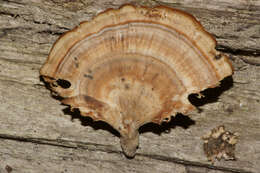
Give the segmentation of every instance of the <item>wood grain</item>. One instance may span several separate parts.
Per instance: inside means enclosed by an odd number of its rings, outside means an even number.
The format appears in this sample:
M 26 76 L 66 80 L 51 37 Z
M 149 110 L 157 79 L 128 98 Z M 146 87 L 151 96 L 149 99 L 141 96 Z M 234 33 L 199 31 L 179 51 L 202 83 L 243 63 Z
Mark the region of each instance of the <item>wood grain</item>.
M 61 34 L 78 25 L 81 21 L 89 19 L 107 8 L 117 8 L 128 1 L 122 0 L 113 1 L 93 0 L 60 1 L 54 0 L 0 0 L 0 155 L 0 172 L 8 172 L 6 168 L 11 167 L 13 172 L 174 172 L 244 172 L 253 172 L 257 173 L 260 169 L 260 38 L 260 0 L 245 1 L 241 0 L 223 1 L 211 1 L 199 0 L 177 1 L 164 0 L 156 1 L 129 1 L 134 4 L 153 6 L 161 4 L 178 8 L 193 14 L 209 32 L 216 36 L 218 43 L 217 48 L 229 55 L 235 69 L 233 80 L 229 78 L 223 81 L 220 88 L 205 91 L 205 98 L 199 99 L 192 97 L 193 103 L 203 111 L 191 113 L 190 117 L 179 115 L 168 124 L 160 126 L 149 124 L 141 129 L 140 146 L 137 157 L 132 160 L 126 159 L 120 151 L 118 134 L 109 126 L 104 123 L 98 122 L 93 123 L 91 120 L 69 112 L 65 105 L 60 105 L 59 101 L 51 97 L 49 92 L 39 77 L 39 69 L 47 57 L 52 45 Z M 240 136 L 236 151 L 237 161 L 224 161 L 216 162 L 213 167 L 207 161 L 203 152 L 201 136 L 217 126 L 224 124 L 227 130 L 239 132 Z

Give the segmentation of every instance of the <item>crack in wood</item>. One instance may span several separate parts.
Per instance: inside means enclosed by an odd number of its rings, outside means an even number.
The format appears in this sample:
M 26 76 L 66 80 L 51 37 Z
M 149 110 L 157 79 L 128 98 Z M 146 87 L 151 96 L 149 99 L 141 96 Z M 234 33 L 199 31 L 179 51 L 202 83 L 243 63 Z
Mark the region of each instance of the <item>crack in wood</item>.
M 113 146 L 94 143 L 88 142 L 72 141 L 61 139 L 53 139 L 39 138 L 25 137 L 12 135 L 4 134 L 0 134 L 0 139 L 5 140 L 10 140 L 19 142 L 32 143 L 36 144 L 52 146 L 65 148 L 76 149 L 86 150 L 93 151 L 99 151 L 107 153 L 122 154 L 122 152 L 115 149 L 113 149 Z M 137 156 L 139 156 L 161 161 L 178 164 L 183 165 L 186 167 L 191 167 L 206 168 L 212 170 L 216 170 L 233 173 L 252 173 L 252 172 L 240 169 L 229 168 L 225 167 L 215 166 L 210 164 L 206 164 L 192 161 L 185 160 L 174 157 L 170 157 L 159 155 L 149 154 L 137 153 Z
M 231 168 L 224 167 L 211 165 L 212 164 L 207 164 L 191 161 L 189 161 L 173 157 L 162 156 L 160 155 L 137 154 L 137 155 L 144 156 L 158 160 L 163 161 L 170 162 L 187 166 L 199 167 L 203 168 L 207 168 L 207 169 L 223 171 L 233 173 L 252 173 L 252 172 L 244 170 Z
M 16 17 L 18 15 L 14 14 L 8 12 L 0 11 L 0 15 L 11 16 L 12 17 Z
M 51 23 L 45 22 L 40 22 L 33 19 L 33 20 L 26 19 L 21 16 L 22 17 L 24 21 L 29 22 L 31 22 L 37 25 L 47 25 L 48 27 L 52 26 L 56 26 L 58 29 L 68 31 L 71 29 L 63 26 L 59 26 Z
M 48 29 L 45 30 L 43 30 L 36 33 L 42 34 L 46 34 L 55 35 L 59 36 L 63 34 L 65 32 L 59 32 Z
M 24 3 L 10 0 L 1 0 L 4 2 L 6 2 L 16 4 L 23 5 Z M 1 1 L 0 1 L 0 2 L 1 2 Z
M 24 18 L 22 15 L 18 14 L 14 14 L 10 12 L 0 11 L 0 16 L 3 15 L 10 16 L 14 18 L 17 18 L 18 16 L 22 18 L 23 20 L 27 22 L 31 22 L 37 25 L 47 25 L 48 27 L 52 26 L 56 26 L 58 28 L 56 29 L 67 31 L 71 29 L 63 26 L 59 26 L 45 21 L 43 22 L 37 21 L 33 19 L 31 20 Z M 32 30 L 32 27 L 16 27 L 12 28 L 2 28 L 1 30 L 5 31 L 3 32 L 8 32 L 10 29 L 10 31 L 12 30 L 25 29 Z M 44 30 L 37 33 L 39 33 L 43 32 L 53 35 L 59 35 L 63 34 L 63 32 L 59 32 L 53 31 L 49 29 Z M 7 2 L 9 2 L 8 0 Z
M 255 50 L 238 49 L 234 49 L 230 47 L 222 45 L 217 45 L 216 48 L 216 50 L 227 53 L 234 55 L 241 55 L 246 56 L 259 57 L 260 55 L 260 50 L 255 49 Z
M 251 60 L 246 59 L 244 58 L 240 58 L 244 63 L 256 66 L 260 66 L 260 62 L 258 63 L 259 62 L 254 62 Z

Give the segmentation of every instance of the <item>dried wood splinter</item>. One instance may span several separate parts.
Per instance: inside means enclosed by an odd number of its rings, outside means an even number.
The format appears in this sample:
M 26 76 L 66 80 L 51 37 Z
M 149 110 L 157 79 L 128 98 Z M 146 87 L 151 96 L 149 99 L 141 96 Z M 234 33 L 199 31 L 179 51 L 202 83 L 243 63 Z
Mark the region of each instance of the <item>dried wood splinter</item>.
M 152 122 L 160 124 L 164 121 L 169 121 L 172 115 L 179 113 L 185 114 L 195 109 L 188 100 L 188 95 L 210 88 L 218 86 L 220 80 L 232 74 L 232 67 L 226 56 L 215 50 L 216 41 L 201 25 L 193 16 L 178 10 L 161 6 L 153 8 L 137 7 L 126 5 L 118 9 L 110 9 L 100 14 L 92 20 L 83 23 L 60 37 L 53 47 L 46 62 L 40 71 L 41 76 L 50 85 L 50 89 L 55 93 L 64 98 L 62 102 L 80 110 L 81 116 L 88 116 L 97 121 L 104 121 L 120 132 L 122 149 L 128 157 L 134 157 L 139 141 L 138 128 L 147 123 Z

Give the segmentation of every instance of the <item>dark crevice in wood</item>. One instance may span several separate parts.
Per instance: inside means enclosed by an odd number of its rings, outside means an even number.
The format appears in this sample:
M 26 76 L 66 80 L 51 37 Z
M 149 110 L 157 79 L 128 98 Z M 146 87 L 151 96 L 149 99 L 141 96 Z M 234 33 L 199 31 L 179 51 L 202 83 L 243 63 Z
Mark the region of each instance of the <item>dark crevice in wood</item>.
M 216 48 L 217 50 L 231 55 L 238 56 L 243 56 L 243 59 L 242 57 L 240 58 L 244 63 L 255 66 L 260 66 L 260 61 L 256 58 L 259 58 L 260 60 L 260 50 L 250 50 L 238 49 L 234 49 L 227 46 L 219 45 Z M 251 58 L 246 58 L 246 57 L 250 57 Z
M 0 11 L 0 16 L 3 15 L 14 17 L 18 16 L 15 14 L 13 14 L 8 12 Z
M 0 2 L 1 4 L 1 1 L 15 4 L 23 5 L 25 3 L 15 1 L 7 0 L 1 0 Z
M 41 22 L 34 20 L 29 20 L 22 17 L 26 22 L 32 22 L 37 25 L 47 25 L 48 27 L 55 26 L 58 28 L 58 29 L 67 31 L 71 29 L 70 28 L 59 26 L 51 23 L 45 22 Z
M 36 138 L 31 138 L 12 135 L 2 134 L 0 134 L 0 139 L 5 140 L 10 140 L 20 142 L 32 143 L 36 144 L 53 146 L 58 147 L 74 149 L 81 149 L 92 151 L 100 151 L 108 153 L 122 154 L 122 152 L 112 148 L 114 147 L 112 146 L 93 143 L 88 142 L 72 141 L 60 139 L 56 139 Z M 138 156 L 144 157 L 156 160 L 163 161 L 171 163 L 179 164 L 183 165 L 187 167 L 192 167 L 205 168 L 213 170 L 217 170 L 225 172 L 236 173 L 253 173 L 245 170 L 231 168 L 216 166 L 210 164 L 206 164 L 197 162 L 190 161 L 177 158 L 151 154 L 145 154 L 137 153 L 137 157 Z
M 14 27 L 12 28 L 1 28 L 0 31 L 0 39 L 2 36 L 2 39 L 5 35 L 6 36 L 11 32 L 16 32 L 18 30 L 29 30 L 29 31 L 33 29 L 30 27 Z
M 111 147 L 113 146 L 93 143 L 88 142 L 72 141 L 60 139 L 54 139 L 38 138 L 34 138 L 26 137 L 11 135 L 4 134 L 0 134 L 0 139 L 9 140 L 20 142 L 31 143 L 45 145 L 59 147 L 65 148 L 80 149 L 86 149 L 92 151 L 92 150 L 95 151 L 95 150 L 102 151 L 107 152 L 105 151 L 112 152 L 114 150 L 109 151 L 106 147 Z M 114 152 L 121 153 L 118 151 L 114 151 Z
M 163 161 L 170 162 L 187 166 L 199 167 L 203 168 L 207 168 L 207 169 L 223 171 L 233 173 L 252 173 L 252 172 L 244 170 L 231 168 L 216 166 L 209 164 L 205 164 L 197 162 L 189 161 L 172 157 L 163 156 L 159 155 L 137 154 L 138 155 L 148 157 L 157 160 Z
M 37 21 L 33 19 L 34 20 L 29 20 L 23 17 L 22 15 L 10 13 L 11 12 L 0 11 L 0 16 L 3 15 L 11 16 L 11 17 L 15 18 L 19 16 L 25 21 L 27 22 L 31 22 L 37 25 L 47 25 L 48 27 L 55 26 L 58 28 L 56 29 L 67 31 L 71 29 L 66 27 L 60 26 L 58 26 L 54 24 L 44 21 L 46 22 L 43 22 Z M 45 30 L 47 31 L 40 31 L 43 32 L 48 33 L 52 35 L 60 35 L 64 32 L 59 32 L 53 31 L 49 29 Z M 3 28 L 2 30 L 8 31 L 9 30 L 25 29 L 32 30 L 32 28 L 28 28 L 22 27 L 24 28 L 18 27 L 14 27 L 16 28 Z M 7 2 L 9 2 L 8 0 Z
M 33 23 L 38 24 L 45 24 L 49 26 L 53 25 L 52 24 L 47 22 L 41 22 L 34 20 L 32 20 Z M 28 21 L 29 21 L 29 20 L 28 19 Z
M 44 25 L 53 26 L 53 25 L 57 27 L 58 29 L 67 31 L 71 29 L 69 28 L 55 25 L 51 23 L 45 22 L 41 22 L 34 20 L 32 20 L 33 23 L 39 25 L 43 24 Z M 23 20 L 29 21 L 31 20 L 27 20 L 25 19 Z
M 62 35 L 62 34 L 70 29 L 62 27 L 61 27 L 57 27 L 59 28 L 55 30 L 47 29 L 36 32 L 39 34 L 48 34 L 58 36 Z M 15 27 L 11 28 L 1 28 L 0 31 L 3 31 L 1 32 L 4 34 L 0 35 L 2 37 L 13 31 L 22 30 L 27 30 L 31 31 L 33 29 L 30 27 Z M 57 31 L 60 30 L 62 31 Z
M 255 63 L 250 61 L 244 60 L 243 60 L 245 63 L 256 66 L 260 66 L 260 63 Z
M 233 9 L 233 11 L 229 11 L 221 9 L 214 9 L 214 10 L 210 8 L 202 8 L 195 5 L 193 4 L 198 4 L 198 5 L 202 4 L 199 2 L 195 3 L 197 2 L 192 3 L 193 6 L 192 7 L 188 6 L 185 5 L 187 4 L 180 2 L 162 2 L 159 0 L 151 0 L 155 5 L 152 6 L 158 5 L 162 5 L 171 6 L 177 8 L 186 9 L 186 11 L 190 11 L 191 10 L 195 12 L 198 11 L 211 11 L 211 13 L 215 12 L 215 14 L 217 13 L 222 14 L 223 11 L 228 16 L 230 16 L 230 14 L 234 14 L 236 16 L 238 15 L 237 11 L 239 11 L 239 14 L 242 15 L 250 15 L 253 11 L 255 14 L 254 16 L 249 16 L 251 17 L 257 17 L 256 15 L 258 15 L 257 11 L 260 9 L 260 6 L 253 5 L 253 4 L 249 6 L 244 6 L 242 5 L 239 7 L 235 5 L 233 6 L 225 6 L 224 4 L 223 7 L 227 7 L 231 9 Z M 247 12 L 251 12 L 250 14 Z M 218 5 L 221 6 L 223 6 L 222 5 Z
M 77 148 L 76 146 L 68 145 L 60 143 L 59 140 L 54 140 L 39 138 L 29 138 L 17 136 L 2 134 L 0 134 L 0 137 L 1 139 L 10 140 L 21 142 L 25 142 L 39 144 L 53 146 L 61 147 L 66 148 Z
M 253 65 L 256 66 L 260 66 L 260 63 L 256 62 L 254 62 L 250 60 L 244 58 L 240 58 L 241 60 L 247 64 Z M 260 57 L 259 56 L 259 58 L 260 58 Z
M 65 32 L 59 32 L 48 29 L 46 30 L 45 30 L 37 32 L 37 33 L 42 34 L 46 34 L 55 35 L 59 36 L 63 34 Z
M 235 49 L 227 46 L 221 45 L 217 45 L 216 49 L 219 51 L 227 53 L 234 55 L 250 56 L 255 57 L 259 57 L 260 55 L 260 50 L 251 50 L 239 49 Z

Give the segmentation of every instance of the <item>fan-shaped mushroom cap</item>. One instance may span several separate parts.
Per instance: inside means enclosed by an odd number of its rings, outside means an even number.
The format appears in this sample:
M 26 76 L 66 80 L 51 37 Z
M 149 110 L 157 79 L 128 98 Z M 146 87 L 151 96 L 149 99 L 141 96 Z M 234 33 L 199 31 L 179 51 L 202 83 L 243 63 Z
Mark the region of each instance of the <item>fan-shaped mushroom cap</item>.
M 83 116 L 89 116 L 95 120 L 101 120 L 108 123 L 120 132 L 122 148 L 127 156 L 134 156 L 138 142 L 138 128 L 148 122 L 160 123 L 164 120 L 169 121 L 170 117 L 178 112 L 187 113 L 195 108 L 188 102 L 188 94 L 197 93 L 207 88 L 217 86 L 223 78 L 232 74 L 232 68 L 226 56 L 215 50 L 216 42 L 212 36 L 206 32 L 197 20 L 185 12 L 165 7 L 148 8 L 126 5 L 116 10 L 108 10 L 100 14 L 91 21 L 82 23 L 74 29 L 60 37 L 53 47 L 46 62 L 40 72 L 46 82 L 50 84 L 49 88 L 65 99 L 62 102 L 74 108 L 78 108 Z

